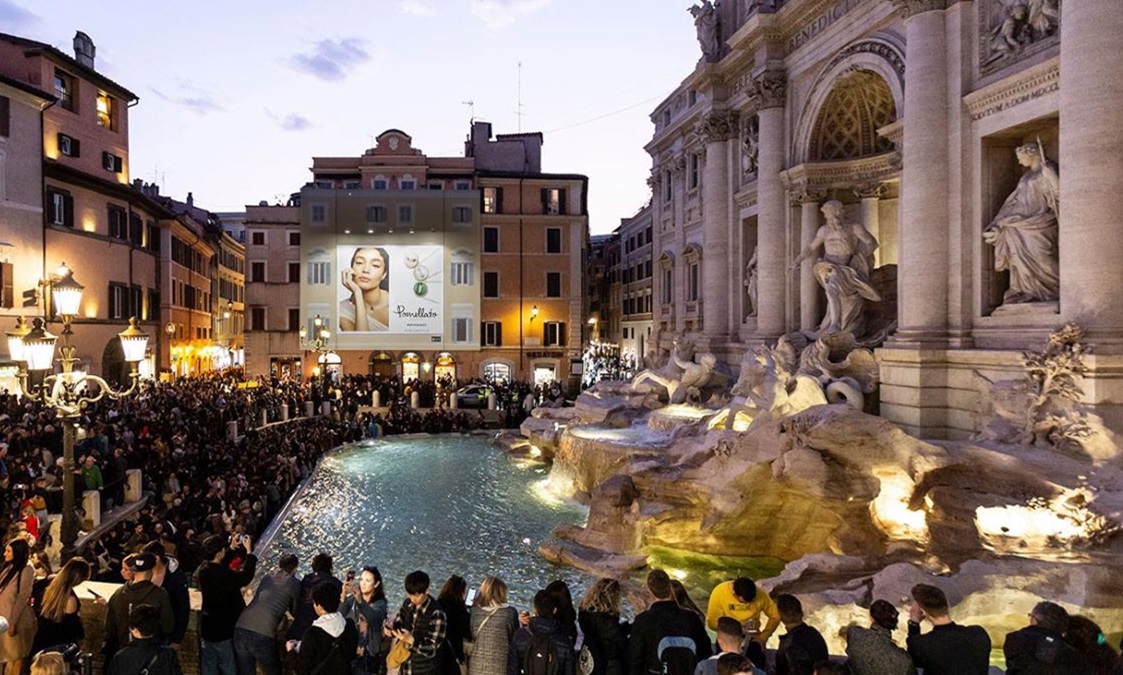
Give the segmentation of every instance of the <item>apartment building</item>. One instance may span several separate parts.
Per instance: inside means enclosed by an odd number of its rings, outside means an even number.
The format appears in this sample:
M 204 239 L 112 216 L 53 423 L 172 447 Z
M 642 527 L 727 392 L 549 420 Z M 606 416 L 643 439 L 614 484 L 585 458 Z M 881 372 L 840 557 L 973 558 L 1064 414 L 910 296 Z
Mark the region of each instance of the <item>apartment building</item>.
M 621 353 L 634 355 L 639 363 L 646 354 L 653 334 L 653 206 L 649 203 L 633 216 L 623 220 L 617 230 L 618 261 L 614 268 L 614 278 L 619 285 L 618 307 L 620 313 L 618 341 Z
M 284 378 L 301 377 L 304 365 L 304 353 L 301 347 L 298 333 L 300 322 L 301 228 L 298 198 L 285 205 L 270 205 L 266 202 L 246 207 L 245 214 L 223 214 L 223 223 L 233 223 L 228 234 L 237 240 L 239 234 L 244 239 L 245 257 L 244 342 L 246 375 Z

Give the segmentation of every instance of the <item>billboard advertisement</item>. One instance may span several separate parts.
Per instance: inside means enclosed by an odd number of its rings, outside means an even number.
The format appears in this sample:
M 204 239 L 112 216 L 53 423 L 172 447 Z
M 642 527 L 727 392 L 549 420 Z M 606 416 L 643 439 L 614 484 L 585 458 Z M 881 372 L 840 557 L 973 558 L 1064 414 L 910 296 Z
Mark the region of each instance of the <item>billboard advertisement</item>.
M 337 283 L 337 326 L 340 334 L 425 335 L 442 335 L 445 324 L 445 304 L 443 279 L 444 251 L 440 245 L 403 245 L 363 246 L 342 246 L 337 248 L 337 268 L 340 272 Z

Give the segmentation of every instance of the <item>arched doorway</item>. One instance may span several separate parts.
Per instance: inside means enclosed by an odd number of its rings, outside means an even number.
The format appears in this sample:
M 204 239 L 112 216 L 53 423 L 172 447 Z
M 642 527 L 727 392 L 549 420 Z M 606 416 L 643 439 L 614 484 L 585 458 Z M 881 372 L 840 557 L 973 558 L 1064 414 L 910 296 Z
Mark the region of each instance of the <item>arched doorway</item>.
M 386 352 L 373 352 L 369 359 L 369 371 L 370 375 L 382 378 L 390 378 L 394 376 L 395 372 L 395 365 L 393 356 Z
M 128 371 L 119 337 L 114 336 L 106 345 L 103 351 L 102 362 L 102 376 L 111 386 L 120 387 L 128 381 Z
M 421 373 L 421 358 L 416 352 L 406 352 L 401 359 L 401 379 L 403 383 L 420 379 Z
M 336 352 L 326 352 L 319 357 L 318 362 L 319 369 L 330 381 L 335 382 L 342 373 L 341 358 Z
M 439 383 L 444 379 L 451 381 L 455 380 L 457 375 L 456 362 L 452 354 L 448 352 L 442 352 L 437 355 L 435 362 L 434 373 L 435 380 Z

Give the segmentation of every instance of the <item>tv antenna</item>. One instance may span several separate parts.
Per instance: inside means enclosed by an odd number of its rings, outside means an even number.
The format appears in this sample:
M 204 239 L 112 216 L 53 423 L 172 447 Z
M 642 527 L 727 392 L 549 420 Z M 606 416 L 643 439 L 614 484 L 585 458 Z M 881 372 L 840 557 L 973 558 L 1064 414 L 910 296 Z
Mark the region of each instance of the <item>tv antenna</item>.
M 466 101 L 461 101 L 462 105 L 468 106 L 470 111 L 470 125 L 474 123 L 474 100 L 468 100 Z
M 522 64 L 520 60 L 517 65 L 518 74 L 517 83 L 517 107 L 516 111 L 518 131 L 521 133 L 522 129 L 523 105 L 521 99 L 521 84 Z

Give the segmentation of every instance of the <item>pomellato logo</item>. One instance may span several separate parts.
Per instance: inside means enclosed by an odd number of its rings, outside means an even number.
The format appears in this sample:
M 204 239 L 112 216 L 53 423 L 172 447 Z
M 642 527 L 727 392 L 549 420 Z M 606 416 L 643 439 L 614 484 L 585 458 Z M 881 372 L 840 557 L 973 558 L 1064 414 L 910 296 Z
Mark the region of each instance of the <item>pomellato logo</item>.
M 418 307 L 410 309 L 403 305 L 398 305 L 393 312 L 400 318 L 420 318 L 429 319 L 438 317 L 438 311 L 422 307 Z

